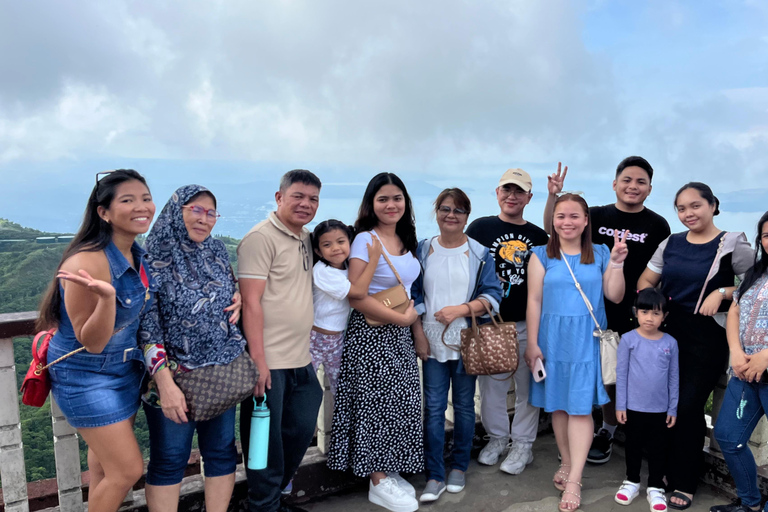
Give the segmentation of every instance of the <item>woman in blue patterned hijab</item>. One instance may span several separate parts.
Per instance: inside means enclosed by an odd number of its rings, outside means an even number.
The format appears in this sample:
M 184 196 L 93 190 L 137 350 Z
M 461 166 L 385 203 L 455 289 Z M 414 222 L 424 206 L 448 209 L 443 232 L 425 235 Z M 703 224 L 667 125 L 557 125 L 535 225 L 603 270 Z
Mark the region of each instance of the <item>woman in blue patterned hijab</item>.
M 144 352 L 146 365 L 152 379 L 142 400 L 150 431 L 150 457 L 146 481 L 146 497 L 150 511 L 159 510 L 169 503 L 178 503 L 181 481 L 190 453 L 193 434 L 197 428 L 200 449 L 205 460 L 206 492 L 206 506 L 210 512 L 225 512 L 235 482 L 236 451 L 234 441 L 235 407 L 210 421 L 188 421 L 184 395 L 172 378 L 175 374 L 208 365 L 228 365 L 243 352 L 246 342 L 236 324 L 240 313 L 241 301 L 225 244 L 209 235 L 218 217 L 215 198 L 209 190 L 199 185 L 188 185 L 178 189 L 166 204 L 147 238 L 146 247 L 149 254 L 150 270 L 160 287 L 153 305 L 144 315 L 139 333 L 139 342 Z

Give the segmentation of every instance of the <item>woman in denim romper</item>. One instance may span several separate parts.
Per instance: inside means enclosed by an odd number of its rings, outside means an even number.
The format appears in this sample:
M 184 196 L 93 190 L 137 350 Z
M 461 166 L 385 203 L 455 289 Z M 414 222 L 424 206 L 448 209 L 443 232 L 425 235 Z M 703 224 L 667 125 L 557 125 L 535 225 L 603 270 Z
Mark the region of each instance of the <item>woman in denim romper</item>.
M 97 175 L 97 182 L 89 199 L 82 226 L 63 256 L 57 275 L 41 305 L 39 325 L 45 328 L 56 326 L 58 330 L 50 343 L 48 360 L 52 361 L 82 347 L 86 349 L 50 366 L 53 397 L 67 419 L 89 445 L 88 460 L 90 472 L 89 507 L 90 512 L 112 512 L 117 510 L 128 491 L 143 473 L 143 459 L 133 432 L 133 421 L 139 406 L 140 388 L 144 373 L 143 356 L 137 345 L 137 331 L 141 312 L 153 297 L 154 285 L 141 267 L 147 253 L 135 242 L 135 236 L 147 232 L 156 208 L 143 177 L 134 170 L 119 170 Z

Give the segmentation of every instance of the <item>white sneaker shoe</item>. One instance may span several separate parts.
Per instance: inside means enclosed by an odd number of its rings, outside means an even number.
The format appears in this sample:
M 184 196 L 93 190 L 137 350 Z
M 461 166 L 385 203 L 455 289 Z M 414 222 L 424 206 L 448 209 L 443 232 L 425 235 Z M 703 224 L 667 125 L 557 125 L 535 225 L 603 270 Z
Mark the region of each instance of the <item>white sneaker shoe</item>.
M 500 470 L 511 475 L 517 475 L 523 472 L 526 466 L 533 461 L 532 447 L 532 443 L 514 442 L 506 458 L 500 466 Z
M 376 486 L 370 480 L 369 487 L 369 494 L 368 498 L 370 502 L 385 508 L 393 512 L 415 512 L 419 506 L 417 500 L 402 489 L 393 478 L 388 477 L 380 480 Z
M 508 438 L 504 437 L 503 438 L 491 437 L 488 443 L 481 451 L 478 457 L 478 463 L 486 465 L 495 465 L 508 446 Z
M 416 494 L 415 488 L 405 479 L 397 472 L 385 472 L 386 476 L 395 480 L 400 488 L 404 490 L 408 494 L 415 498 Z

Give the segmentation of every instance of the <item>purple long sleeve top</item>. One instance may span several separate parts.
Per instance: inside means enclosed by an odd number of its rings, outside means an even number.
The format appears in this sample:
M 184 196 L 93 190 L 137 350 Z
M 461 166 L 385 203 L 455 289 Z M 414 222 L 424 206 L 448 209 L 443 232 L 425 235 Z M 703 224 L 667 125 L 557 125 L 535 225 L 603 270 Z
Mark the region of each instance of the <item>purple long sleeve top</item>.
M 618 349 L 617 360 L 616 411 L 631 410 L 641 412 L 656 413 L 665 412 L 671 416 L 676 416 L 679 396 L 679 380 L 678 349 L 676 340 L 666 333 L 658 340 L 651 340 L 640 335 L 635 329 L 622 336 Z

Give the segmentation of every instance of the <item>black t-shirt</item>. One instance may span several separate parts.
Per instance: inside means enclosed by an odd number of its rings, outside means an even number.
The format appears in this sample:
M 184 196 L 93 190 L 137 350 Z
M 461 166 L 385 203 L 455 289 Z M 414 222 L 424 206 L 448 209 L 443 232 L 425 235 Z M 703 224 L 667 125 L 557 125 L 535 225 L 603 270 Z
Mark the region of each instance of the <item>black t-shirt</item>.
M 503 291 L 500 312 L 502 319 L 506 321 L 525 321 L 527 302 L 527 294 L 526 271 L 532 247 L 547 244 L 548 236 L 545 231 L 529 222 L 519 225 L 505 222 L 496 216 L 490 216 L 477 219 L 467 228 L 466 234 L 488 248 L 495 262 L 496 272 L 501 282 Z
M 622 334 L 636 328 L 632 309 L 636 295 L 637 282 L 660 243 L 670 235 L 670 227 L 665 219 L 648 208 L 644 208 L 641 212 L 631 213 L 620 211 L 615 204 L 589 208 L 593 243 L 606 245 L 612 250 L 614 243 L 614 233 L 617 229 L 620 235 L 628 229 L 630 233 L 627 239 L 628 253 L 623 270 L 625 281 L 625 297 L 619 305 L 605 299 L 606 312 L 609 328 Z

